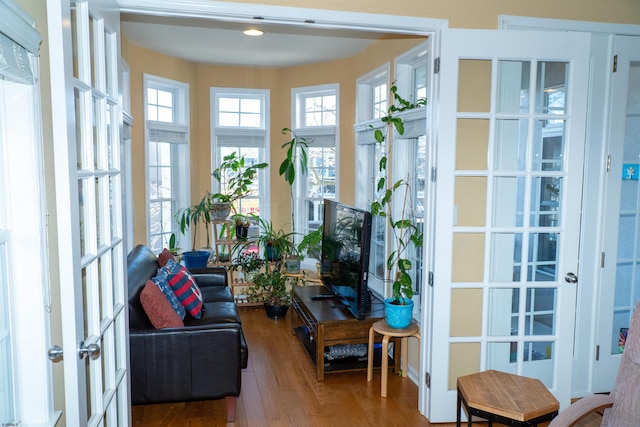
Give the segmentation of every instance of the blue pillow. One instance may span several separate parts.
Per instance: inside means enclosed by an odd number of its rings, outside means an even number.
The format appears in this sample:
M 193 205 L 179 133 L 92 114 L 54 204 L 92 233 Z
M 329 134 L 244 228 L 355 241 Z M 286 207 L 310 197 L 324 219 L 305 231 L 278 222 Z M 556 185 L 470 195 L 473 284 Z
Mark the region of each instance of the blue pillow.
M 168 282 L 168 273 L 167 269 L 161 267 L 157 271 L 156 276 L 152 278 L 153 282 L 155 283 L 165 296 L 171 305 L 174 310 L 181 319 L 185 319 L 186 312 L 185 308 L 179 300 L 172 289 Z

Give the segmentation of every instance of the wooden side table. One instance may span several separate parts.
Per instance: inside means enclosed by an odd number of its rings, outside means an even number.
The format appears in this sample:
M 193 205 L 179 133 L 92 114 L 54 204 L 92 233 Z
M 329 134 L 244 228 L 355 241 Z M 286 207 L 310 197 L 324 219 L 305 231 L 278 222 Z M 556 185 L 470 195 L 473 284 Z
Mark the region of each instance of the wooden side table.
M 472 416 L 476 416 L 486 419 L 490 427 L 494 421 L 511 426 L 536 426 L 540 423 L 553 419 L 558 413 L 559 403 L 539 379 L 525 377 L 494 370 L 489 370 L 457 378 L 457 413 L 456 426 L 460 427 L 462 406 L 464 406 L 468 415 L 467 426 L 471 427 Z
M 367 381 L 372 381 L 373 377 L 374 339 L 376 333 L 383 335 L 382 346 L 381 388 L 381 397 L 387 397 L 388 361 L 388 345 L 390 338 L 401 338 L 402 377 L 407 377 L 408 361 L 408 337 L 414 337 L 420 339 L 419 329 L 417 325 L 412 323 L 409 327 L 401 329 L 390 328 L 385 319 L 374 322 L 369 331 L 368 358 Z

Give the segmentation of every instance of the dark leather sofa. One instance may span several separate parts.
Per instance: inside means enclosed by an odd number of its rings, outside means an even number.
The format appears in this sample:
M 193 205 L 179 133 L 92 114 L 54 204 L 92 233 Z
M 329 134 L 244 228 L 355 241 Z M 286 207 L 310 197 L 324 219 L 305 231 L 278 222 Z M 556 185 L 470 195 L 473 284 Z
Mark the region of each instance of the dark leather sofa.
M 235 415 L 236 399 L 241 390 L 241 370 L 247 366 L 248 352 L 239 316 L 228 285 L 227 272 L 223 267 L 190 270 L 201 291 L 204 301 L 201 319 L 195 319 L 186 314 L 183 328 L 155 329 L 149 320 L 140 302 L 140 293 L 149 278 L 154 277 L 159 266 L 156 255 L 144 245 L 135 246 L 127 258 L 129 317 L 131 392 L 132 404 L 166 403 L 225 398 L 227 421 L 234 421 Z

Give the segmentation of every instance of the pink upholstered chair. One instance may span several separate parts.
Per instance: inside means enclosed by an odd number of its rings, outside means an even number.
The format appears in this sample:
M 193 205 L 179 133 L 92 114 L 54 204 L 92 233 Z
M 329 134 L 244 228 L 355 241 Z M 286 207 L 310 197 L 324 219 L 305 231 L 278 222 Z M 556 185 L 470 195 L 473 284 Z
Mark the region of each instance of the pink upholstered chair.
M 636 306 L 628 332 L 624 351 L 613 391 L 608 395 L 591 395 L 577 401 L 564 410 L 550 423 L 548 427 L 567 427 L 572 425 L 588 414 L 596 410 L 606 408 L 604 414 L 601 426 L 614 427 L 625 427 L 640 426 L 640 301 Z

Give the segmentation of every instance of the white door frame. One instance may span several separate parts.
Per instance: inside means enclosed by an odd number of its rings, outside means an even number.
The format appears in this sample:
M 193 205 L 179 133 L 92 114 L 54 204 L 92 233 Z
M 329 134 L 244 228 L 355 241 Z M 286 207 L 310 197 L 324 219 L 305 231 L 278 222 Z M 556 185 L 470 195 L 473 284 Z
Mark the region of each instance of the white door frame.
M 195 0 L 188 3 L 179 3 L 169 0 L 118 0 L 121 12 L 147 13 L 183 17 L 214 18 L 218 20 L 245 22 L 255 22 L 255 16 L 262 16 L 261 22 L 288 25 L 306 25 L 305 20 L 312 16 L 315 28 L 361 30 L 383 32 L 393 32 L 433 37 L 434 51 L 429 54 L 432 59 L 439 56 L 439 33 L 449 25 L 447 20 L 416 17 L 348 12 L 276 6 L 252 5 L 249 12 L 246 4 L 203 0 Z M 430 358 L 430 349 L 426 338 L 432 324 L 431 303 L 429 296 L 429 287 L 424 283 L 425 295 L 422 302 L 422 317 L 419 322 L 424 337 L 420 343 L 420 370 L 416 377 L 419 389 L 419 400 L 418 407 L 421 413 L 426 415 L 428 410 L 428 388 L 423 380 Z M 435 99 L 436 84 L 433 84 L 430 95 Z M 425 263 L 425 272 L 429 265 Z M 431 124 L 428 129 L 434 129 Z M 424 250 L 426 257 L 428 249 Z
M 589 92 L 588 121 L 585 162 L 584 187 L 589 189 L 583 200 L 583 216 L 581 226 L 581 246 L 580 259 L 581 273 L 576 310 L 576 323 L 572 388 L 572 397 L 581 397 L 594 392 L 607 391 L 594 389 L 594 380 L 596 365 L 597 330 L 599 323 L 600 292 L 602 278 L 601 253 L 605 236 L 602 235 L 605 194 L 605 177 L 607 165 L 609 116 L 611 106 L 610 91 L 614 36 L 619 35 L 640 36 L 640 26 L 632 25 L 510 16 L 499 16 L 499 28 L 510 30 L 522 30 L 526 29 L 545 30 L 573 31 L 590 33 L 592 38 L 590 88 Z M 592 230 L 600 230 L 596 234 Z

